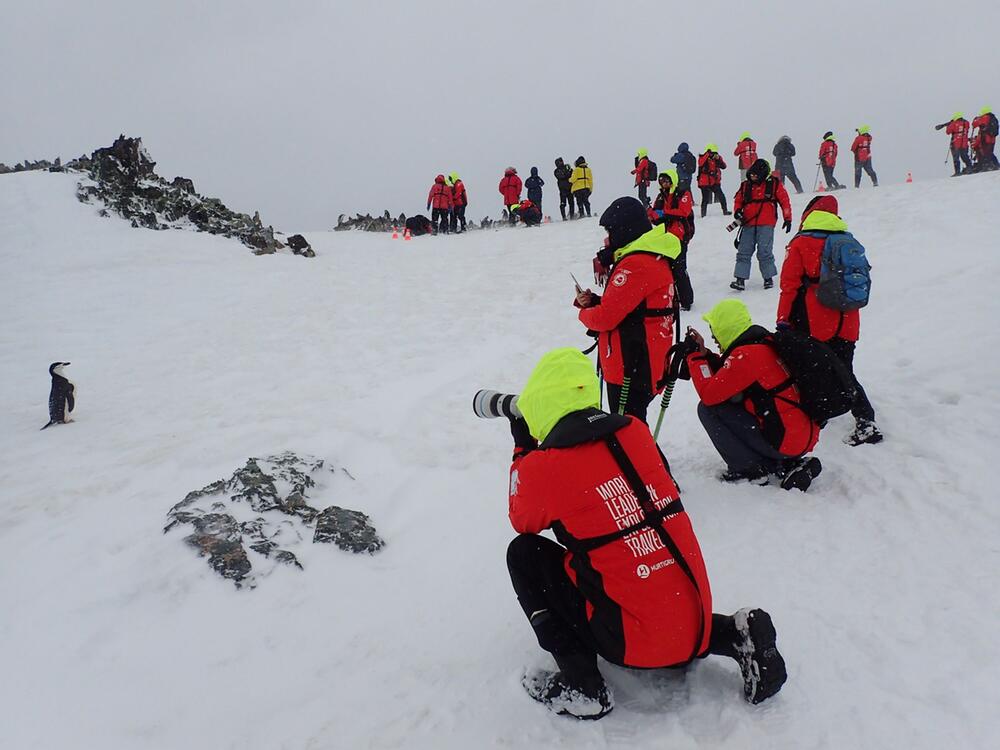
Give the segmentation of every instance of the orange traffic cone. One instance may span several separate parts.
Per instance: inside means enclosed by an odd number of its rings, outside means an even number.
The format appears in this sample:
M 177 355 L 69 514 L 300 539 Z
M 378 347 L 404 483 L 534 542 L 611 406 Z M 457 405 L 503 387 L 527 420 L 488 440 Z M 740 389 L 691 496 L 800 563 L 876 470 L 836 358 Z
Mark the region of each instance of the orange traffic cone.
M 544 223 L 551 223 L 551 216 L 546 215 L 544 221 Z
M 907 183 L 911 183 L 913 182 L 912 173 L 908 171 L 907 176 L 905 182 Z
M 818 187 L 817 192 L 826 192 L 826 188 L 824 184 L 820 182 Z
M 411 238 L 411 233 L 409 229 L 410 228 L 406 228 L 404 234 L 404 241 L 409 241 Z
M 395 225 L 393 226 L 392 239 L 394 240 L 398 239 L 399 235 L 398 234 L 398 229 Z

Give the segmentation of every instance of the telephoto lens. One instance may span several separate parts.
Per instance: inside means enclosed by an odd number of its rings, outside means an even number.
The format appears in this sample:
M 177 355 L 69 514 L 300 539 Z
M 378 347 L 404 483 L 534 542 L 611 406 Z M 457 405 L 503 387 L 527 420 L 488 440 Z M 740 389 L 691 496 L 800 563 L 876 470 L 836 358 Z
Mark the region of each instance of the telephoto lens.
M 726 226 L 726 231 L 731 232 L 738 228 L 742 222 L 738 220 L 735 220 Z
M 493 418 L 506 417 L 510 419 L 520 418 L 522 415 L 517 406 L 518 395 L 506 394 L 491 390 L 480 390 L 474 395 L 473 406 L 474 413 L 481 418 Z

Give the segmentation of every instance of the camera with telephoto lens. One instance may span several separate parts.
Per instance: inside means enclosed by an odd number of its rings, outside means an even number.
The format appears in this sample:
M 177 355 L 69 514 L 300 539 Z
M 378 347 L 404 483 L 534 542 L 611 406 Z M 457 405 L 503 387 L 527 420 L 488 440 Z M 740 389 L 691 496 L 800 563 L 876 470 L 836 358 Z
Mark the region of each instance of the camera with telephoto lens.
M 729 224 L 725 227 L 727 232 L 731 232 L 735 230 L 743 224 L 742 220 L 736 219 Z
M 506 394 L 491 390 L 480 390 L 475 395 L 473 401 L 473 410 L 477 417 L 484 418 L 494 418 L 505 417 L 511 420 L 521 418 L 522 414 L 517 405 L 518 395 Z

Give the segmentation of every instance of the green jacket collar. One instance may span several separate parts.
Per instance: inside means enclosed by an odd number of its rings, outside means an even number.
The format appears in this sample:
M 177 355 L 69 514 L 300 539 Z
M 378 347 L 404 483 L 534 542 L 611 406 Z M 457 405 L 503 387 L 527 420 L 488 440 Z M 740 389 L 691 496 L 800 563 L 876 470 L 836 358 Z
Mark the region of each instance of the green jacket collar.
M 847 224 L 838 216 L 830 212 L 819 210 L 814 210 L 808 214 L 802 225 L 802 231 L 844 232 L 848 230 Z
M 617 262 L 627 255 L 634 252 L 645 252 L 665 257 L 671 259 L 676 259 L 681 253 L 681 242 L 673 233 L 665 231 L 664 226 L 657 226 L 642 235 L 634 241 L 615 251 L 613 259 Z

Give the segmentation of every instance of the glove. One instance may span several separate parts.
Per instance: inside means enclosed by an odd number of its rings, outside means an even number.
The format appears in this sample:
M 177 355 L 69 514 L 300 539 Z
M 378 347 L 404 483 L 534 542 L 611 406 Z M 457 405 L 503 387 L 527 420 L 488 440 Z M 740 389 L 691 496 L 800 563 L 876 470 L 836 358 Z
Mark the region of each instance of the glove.
M 429 211 L 431 210 L 431 206 L 429 205 L 428 204 L 426 210 Z
M 781 331 L 787 331 L 791 330 L 791 326 L 789 322 L 782 320 L 778 320 L 775 325 L 776 330 Z
M 790 233 L 792 226 L 791 221 L 789 220 L 785 220 L 782 226 L 782 227 L 786 233 Z
M 734 219 L 740 222 L 744 222 L 744 213 L 742 209 L 739 209 L 734 212 Z
M 510 420 L 511 432 L 516 447 L 526 450 L 530 450 L 537 447 L 537 443 L 530 433 L 526 420 L 522 417 L 518 417 Z
M 595 257 L 593 260 L 593 269 L 595 282 L 598 286 L 603 287 L 606 285 L 610 271 L 610 268 L 604 265 L 599 257 Z

